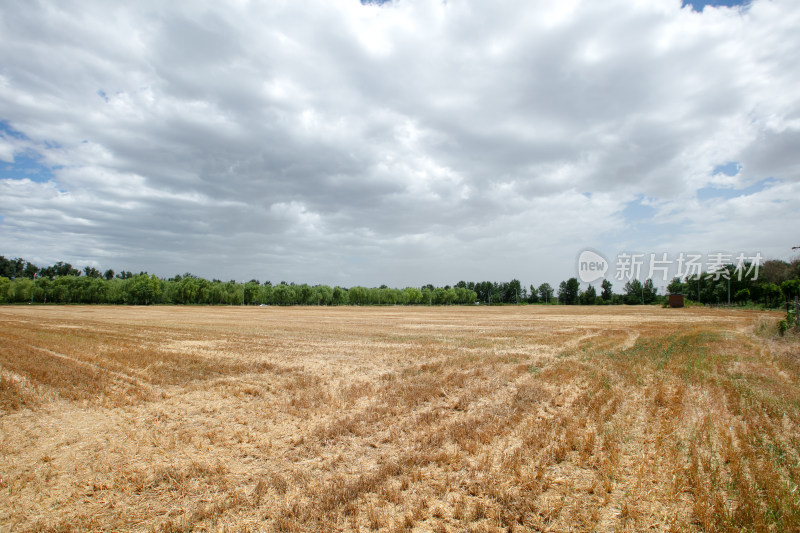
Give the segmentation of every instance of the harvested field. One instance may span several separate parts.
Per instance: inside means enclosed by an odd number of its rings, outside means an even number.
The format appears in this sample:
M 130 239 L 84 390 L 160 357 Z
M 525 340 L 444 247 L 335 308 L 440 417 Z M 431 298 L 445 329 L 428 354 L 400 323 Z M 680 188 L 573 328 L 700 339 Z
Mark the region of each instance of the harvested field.
M 597 307 L 284 308 L 158 307 L 19 307 L 0 307 L 0 531 L 423 531 L 444 532 L 665 530 L 800 531 L 800 342 L 769 335 L 780 315 L 730 310 Z

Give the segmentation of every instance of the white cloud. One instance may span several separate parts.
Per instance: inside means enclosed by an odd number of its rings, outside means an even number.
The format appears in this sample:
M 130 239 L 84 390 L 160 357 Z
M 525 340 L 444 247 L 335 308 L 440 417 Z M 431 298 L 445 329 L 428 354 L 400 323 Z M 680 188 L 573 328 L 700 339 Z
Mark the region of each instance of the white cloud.
M 14 163 L 14 145 L 6 140 L 3 136 L 0 136 L 0 161 L 10 163 Z
M 55 175 L 52 183 L 0 179 L 0 253 L 40 260 L 98 261 L 102 266 L 171 274 L 188 271 L 208 276 L 355 284 L 414 284 L 484 278 L 556 282 L 572 274 L 579 247 L 590 246 L 614 255 L 621 244 L 655 252 L 682 248 L 752 250 L 783 258 L 789 250 L 782 229 L 798 226 L 800 214 L 786 200 L 800 181 L 800 132 L 799 5 L 788 0 L 755 0 L 748 9 L 707 8 L 700 14 L 669 0 L 446 2 L 399 0 L 383 6 L 362 5 L 356 0 L 166 4 L 152 1 L 111 7 L 105 2 L 8 2 L 0 8 L 0 119 L 29 140 L 0 136 L 0 159 L 9 163 L 20 149 L 34 151 Z M 763 191 L 727 200 L 699 202 L 696 191 L 709 185 L 742 188 L 769 177 L 779 180 Z M 627 203 L 643 196 L 657 208 L 654 223 L 671 231 L 644 231 L 621 214 Z M 743 165 L 736 176 L 714 175 L 714 168 L 733 160 Z

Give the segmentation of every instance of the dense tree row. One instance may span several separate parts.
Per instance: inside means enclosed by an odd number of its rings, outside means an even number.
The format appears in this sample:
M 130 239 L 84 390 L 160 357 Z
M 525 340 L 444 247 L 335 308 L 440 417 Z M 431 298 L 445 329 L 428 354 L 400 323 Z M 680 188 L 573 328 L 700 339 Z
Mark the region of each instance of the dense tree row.
M 7 260 L 0 255 L 0 272 L 12 275 L 0 277 L 0 303 L 71 303 L 94 304 L 98 303 L 147 305 L 152 304 L 303 305 L 441 305 L 474 304 L 478 298 L 475 292 L 464 287 L 435 287 L 431 285 L 420 288 L 395 289 L 382 286 L 378 288 L 354 287 L 348 288 L 288 283 L 274 285 L 253 280 L 242 284 L 234 281 L 207 280 L 190 274 L 180 275 L 165 280 L 146 273 L 133 274 L 125 271 L 117 274 L 110 270 L 102 274 L 89 266 L 82 272 L 63 262 L 41 270 L 22 260 Z
M 731 266 L 716 274 L 707 274 L 690 276 L 682 280 L 675 277 L 667 288 L 670 293 L 682 293 L 689 299 L 706 304 L 740 304 L 755 303 L 770 308 L 780 307 L 797 296 L 800 285 L 800 260 L 789 261 L 769 260 L 764 263 L 759 270 L 757 279 L 755 279 L 755 270 L 750 270 L 748 265 L 740 272 Z
M 771 308 L 782 307 L 800 295 L 800 259 L 789 262 L 777 260 L 768 260 L 756 270 L 752 264 L 745 264 L 740 270 L 730 264 L 714 272 L 706 272 L 689 276 L 683 279 L 674 278 L 667 287 L 667 294 L 683 294 L 688 300 L 704 304 L 719 305 L 742 305 L 753 304 Z M 557 294 L 559 303 L 570 305 L 579 304 L 585 305 L 598 304 L 626 304 L 630 305 L 662 303 L 667 295 L 659 295 L 651 279 L 641 282 L 636 278 L 625 283 L 622 294 L 613 294 L 611 281 L 603 280 L 601 286 L 602 292 L 598 295 L 595 288 L 591 285 L 581 292 L 577 278 L 571 278 L 560 284 Z
M 582 290 L 576 277 L 562 281 L 556 290 L 547 283 L 525 287 L 516 279 L 506 282 L 459 282 L 453 286 L 437 287 L 430 285 L 400 289 L 386 287 L 370 288 L 357 286 L 348 288 L 288 283 L 274 285 L 253 280 L 242 284 L 232 281 L 209 280 L 188 274 L 162 279 L 144 272 L 137 274 L 127 271 L 116 273 L 110 269 L 103 272 L 88 266 L 81 271 L 64 262 L 41 268 L 22 259 L 10 259 L 0 256 L 0 302 L 144 304 L 313 305 L 420 305 L 558 303 L 563 305 L 636 304 L 650 304 L 662 302 L 666 295 L 658 295 L 651 279 L 643 282 L 633 279 L 624 284 L 622 293 L 615 294 L 610 280 L 603 280 L 598 289 L 591 285 Z M 706 304 L 753 303 L 769 307 L 780 307 L 800 293 L 800 259 L 792 262 L 769 260 L 757 272 L 748 265 L 739 272 L 732 265 L 718 272 L 673 279 L 668 288 L 668 293 L 683 293 L 689 299 Z

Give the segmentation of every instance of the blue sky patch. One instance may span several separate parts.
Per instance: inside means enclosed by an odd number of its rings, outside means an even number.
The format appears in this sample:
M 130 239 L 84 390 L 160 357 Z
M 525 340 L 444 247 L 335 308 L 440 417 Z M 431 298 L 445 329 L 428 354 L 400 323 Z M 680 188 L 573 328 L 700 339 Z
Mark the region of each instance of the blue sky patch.
M 714 168 L 713 173 L 714 175 L 719 174 L 723 174 L 727 176 L 733 176 L 737 175 L 742 167 L 740 163 L 731 161 L 722 165 L 718 165 Z
M 22 140 L 28 140 L 27 136 L 11 127 L 6 120 L 0 120 L 0 132 L 6 136 Z
M 14 153 L 14 163 L 0 161 L 0 179 L 13 179 L 17 180 L 26 178 L 36 182 L 45 182 L 54 179 L 53 170 L 61 167 L 51 167 L 42 163 L 42 156 L 34 150 L 30 149 L 23 152 L 18 152 Z M 9 125 L 8 121 L 2 120 L 0 123 L 0 135 L 10 138 L 29 141 L 30 139 L 23 133 L 14 129 Z M 58 143 L 48 141 L 44 141 L 44 149 L 51 149 L 59 147 Z
M 36 182 L 46 182 L 54 178 L 51 168 L 40 163 L 40 156 L 30 153 L 23 154 L 15 154 L 14 163 L 8 163 L 4 161 L 0 161 L 0 179 L 23 179 L 27 178 Z
M 773 178 L 768 178 L 757 182 L 750 186 L 741 189 L 731 188 L 721 188 L 709 186 L 697 190 L 697 196 L 700 201 L 704 201 L 715 198 L 728 199 L 754 194 L 762 191 L 770 187 L 780 181 Z
M 682 6 L 684 7 L 690 5 L 694 11 L 701 12 L 706 5 L 714 6 L 725 6 L 729 7 L 738 6 L 745 6 L 749 4 L 750 0 L 683 0 Z
M 628 202 L 622 212 L 623 215 L 628 222 L 636 222 L 650 219 L 654 216 L 656 211 L 654 207 L 641 203 L 645 197 L 641 196 L 635 200 Z

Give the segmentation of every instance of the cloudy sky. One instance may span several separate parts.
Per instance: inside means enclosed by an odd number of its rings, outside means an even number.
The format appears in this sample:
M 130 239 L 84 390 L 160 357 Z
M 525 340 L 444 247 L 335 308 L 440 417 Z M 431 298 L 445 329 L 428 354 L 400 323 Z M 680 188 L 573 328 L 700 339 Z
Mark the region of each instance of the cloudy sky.
M 59 260 L 106 269 L 148 270 L 166 277 L 187 271 L 210 278 L 401 286 L 518 278 L 525 283 L 557 282 L 575 274 L 578 253 L 587 246 L 613 259 L 618 253 L 742 252 L 786 259 L 800 240 L 800 3 L 794 0 L 681 4 L 681 0 L 446 0 L 401 0 L 365 5 L 358 0 L 137 2 L 6 0 L 0 6 L 0 256 L 21 256 L 43 266 Z

